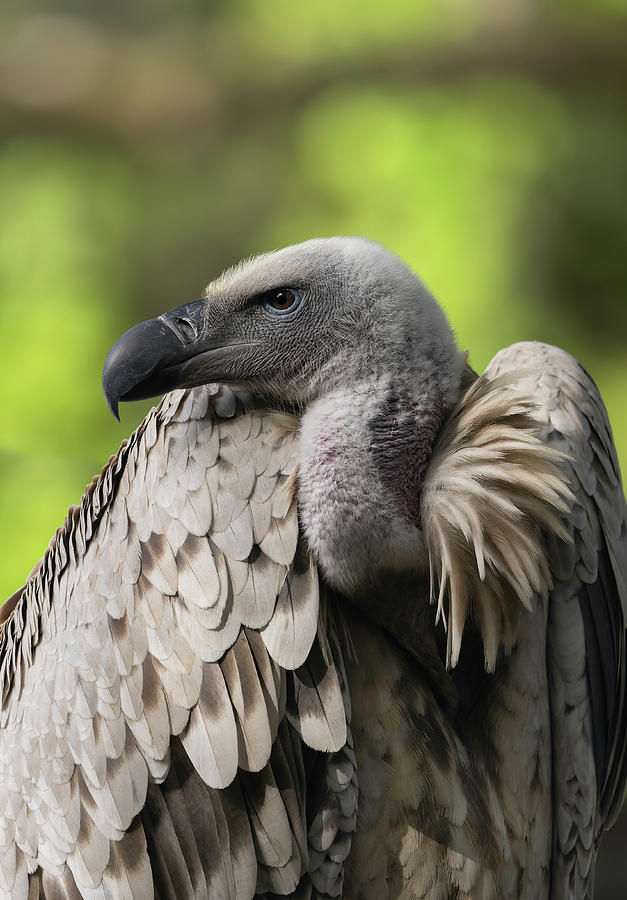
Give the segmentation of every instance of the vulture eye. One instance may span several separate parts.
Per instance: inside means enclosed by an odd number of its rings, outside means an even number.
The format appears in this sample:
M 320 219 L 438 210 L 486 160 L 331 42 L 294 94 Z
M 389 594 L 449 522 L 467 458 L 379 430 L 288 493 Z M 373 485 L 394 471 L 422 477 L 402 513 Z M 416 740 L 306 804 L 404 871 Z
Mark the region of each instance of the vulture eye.
M 300 303 L 300 296 L 295 290 L 288 288 L 283 288 L 267 292 L 262 299 L 265 307 L 274 311 L 285 312 L 295 309 Z

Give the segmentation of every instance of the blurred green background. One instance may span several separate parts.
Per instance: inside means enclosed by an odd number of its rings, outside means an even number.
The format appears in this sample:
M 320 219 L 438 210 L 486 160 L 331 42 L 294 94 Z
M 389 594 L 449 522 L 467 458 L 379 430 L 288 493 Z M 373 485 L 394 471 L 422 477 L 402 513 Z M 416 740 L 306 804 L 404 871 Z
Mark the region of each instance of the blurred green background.
M 129 325 L 197 296 L 219 270 L 246 255 L 318 235 L 360 233 L 385 243 L 418 270 L 442 302 L 475 368 L 482 369 L 498 348 L 519 339 L 546 339 L 575 353 L 597 380 L 609 410 L 623 467 L 627 467 L 627 305 L 624 289 L 627 278 L 627 11 L 624 0 L 559 0 L 549 6 L 533 0 L 388 0 L 383 4 L 329 0 L 305 6 L 287 0 L 89 2 L 74 0 L 4 0 L 0 13 L 0 376 L 3 410 L 0 428 L 0 597 L 21 585 L 71 503 L 146 410 L 125 406 L 121 426 L 107 412 L 100 391 L 100 371 L 109 346 Z M 609 880 L 602 896 L 613 897 Z

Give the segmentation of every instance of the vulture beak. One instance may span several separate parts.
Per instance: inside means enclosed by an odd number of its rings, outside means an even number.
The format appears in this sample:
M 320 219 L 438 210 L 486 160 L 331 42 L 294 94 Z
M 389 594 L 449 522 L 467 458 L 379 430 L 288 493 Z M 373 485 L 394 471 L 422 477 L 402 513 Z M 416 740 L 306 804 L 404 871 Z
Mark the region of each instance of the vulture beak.
M 108 407 L 119 421 L 118 402 L 151 398 L 178 388 L 195 386 L 224 378 L 224 363 L 242 344 L 229 344 L 215 335 L 208 334 L 205 319 L 207 300 L 201 299 L 178 307 L 157 318 L 143 322 L 133 327 L 120 337 L 109 352 L 104 365 L 102 380 L 103 390 Z

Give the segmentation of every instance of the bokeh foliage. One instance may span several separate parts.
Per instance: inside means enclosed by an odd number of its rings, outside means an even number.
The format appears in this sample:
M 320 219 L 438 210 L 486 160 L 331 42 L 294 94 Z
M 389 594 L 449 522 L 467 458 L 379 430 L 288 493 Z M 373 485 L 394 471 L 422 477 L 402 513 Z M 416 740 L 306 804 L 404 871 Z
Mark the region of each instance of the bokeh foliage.
M 596 376 L 608 401 L 623 461 L 627 450 L 627 420 L 621 399 L 627 383 L 625 277 L 627 124 L 620 83 L 572 77 L 573 61 L 559 50 L 593 18 L 602 42 L 625 23 L 619 18 L 598 21 L 598 8 L 582 2 L 549 12 L 521 0 L 504 9 L 489 3 L 391 1 L 383 6 L 324 2 L 310 7 L 305 25 L 293 2 L 249 0 L 209 7 L 192 0 L 174 7 L 153 0 L 131 5 L 32 0 L 4 5 L 0 51 L 3 67 L 0 167 L 0 324 L 0 381 L 4 387 L 0 455 L 0 536 L 5 549 L 0 596 L 20 585 L 61 514 L 140 414 L 127 411 L 122 429 L 108 418 L 98 390 L 101 361 L 114 337 L 135 320 L 194 296 L 219 269 L 246 254 L 319 234 L 363 233 L 390 246 L 416 267 L 442 300 L 475 366 L 481 369 L 498 347 L 522 337 L 552 340 L 575 352 Z M 555 36 L 554 67 L 534 59 L 534 48 L 547 29 Z M 499 42 L 512 47 L 513 67 L 498 52 Z
M 8 2 L 2 12 L 0 99 L 0 328 L 3 408 L 0 436 L 0 536 L 4 550 L 0 597 L 21 585 L 68 506 L 145 409 L 124 409 L 122 427 L 111 420 L 100 397 L 100 364 L 116 336 L 137 320 L 194 297 L 220 269 L 245 255 L 320 234 L 361 233 L 387 244 L 415 267 L 441 299 L 474 366 L 481 369 L 499 347 L 519 339 L 548 339 L 573 351 L 596 376 L 608 403 L 623 464 L 627 463 L 627 414 L 622 403 L 627 382 L 625 281 L 627 120 L 620 62 L 617 83 L 592 71 L 582 77 L 571 55 L 592 15 L 604 55 L 620 51 L 621 17 L 600 19 L 585 2 L 551 12 L 521 0 L 504 9 L 492 3 L 392 1 L 384 5 L 318 3 L 309 9 L 306 25 L 293 2 L 249 0 L 209 7 L 192 0 L 174 7 L 153 0 L 131 5 L 30 0 L 27 4 Z M 550 54 L 537 55 L 548 33 Z

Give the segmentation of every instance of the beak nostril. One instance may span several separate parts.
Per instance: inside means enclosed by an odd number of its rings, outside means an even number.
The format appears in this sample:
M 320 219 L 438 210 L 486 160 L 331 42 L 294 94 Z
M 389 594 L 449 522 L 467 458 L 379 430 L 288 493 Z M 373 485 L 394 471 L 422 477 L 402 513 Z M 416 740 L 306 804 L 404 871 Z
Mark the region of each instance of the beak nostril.
M 194 324 L 190 319 L 180 316 L 174 316 L 165 321 L 183 342 L 191 342 L 197 340 L 197 330 Z

